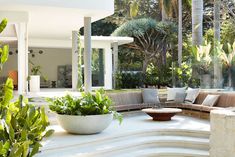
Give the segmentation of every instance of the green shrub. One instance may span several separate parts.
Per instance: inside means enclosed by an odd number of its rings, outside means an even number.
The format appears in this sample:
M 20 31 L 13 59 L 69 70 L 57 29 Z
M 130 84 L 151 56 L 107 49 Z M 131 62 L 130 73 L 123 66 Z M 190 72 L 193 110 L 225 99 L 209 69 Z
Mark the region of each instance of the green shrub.
M 45 137 L 50 136 L 53 132 L 53 130 L 46 131 L 46 128 L 49 124 L 48 117 L 46 116 L 44 108 L 37 108 L 33 105 L 28 104 L 28 103 L 25 99 L 24 101 L 22 96 L 20 96 L 19 100 L 15 102 L 9 102 L 12 97 L 12 91 L 13 87 L 12 80 L 8 79 L 6 84 L 4 88 L 4 98 L 1 104 L 1 110 L 0 139 L 1 139 L 0 146 L 0 156 L 20 157 L 24 157 L 33 156 L 38 152 L 41 146 L 40 141 Z
M 169 86 L 171 85 L 172 73 L 169 67 L 168 66 L 164 66 L 158 67 L 155 65 L 151 63 L 150 65 L 149 63 L 147 70 L 144 82 L 145 85 L 149 85 L 153 86 L 154 85 L 159 87 L 162 86 Z
M 114 114 L 114 118 L 119 120 L 120 124 L 122 121 L 122 117 L 120 114 L 113 110 L 112 106 L 112 102 L 110 98 L 106 95 L 104 90 L 100 89 L 95 92 L 95 94 L 87 93 L 82 93 L 82 97 L 81 98 L 77 98 L 70 95 L 67 95 L 62 97 L 52 98 L 48 98 L 47 101 L 49 102 L 49 106 L 50 110 L 56 112 L 57 114 L 68 115 L 77 115 L 81 116 L 94 115 L 99 115 L 112 113 Z
M 121 72 L 119 75 L 119 79 L 121 80 L 118 80 L 118 81 L 121 86 L 121 88 L 128 89 L 138 88 L 143 86 L 143 73 L 141 72 Z

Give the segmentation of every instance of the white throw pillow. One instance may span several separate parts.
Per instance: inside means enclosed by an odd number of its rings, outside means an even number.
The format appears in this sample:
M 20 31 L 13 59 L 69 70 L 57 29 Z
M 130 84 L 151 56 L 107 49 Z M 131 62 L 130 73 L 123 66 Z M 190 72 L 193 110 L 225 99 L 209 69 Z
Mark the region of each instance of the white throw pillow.
M 202 105 L 213 107 L 216 103 L 218 100 L 220 96 L 221 95 L 211 95 L 209 93 L 202 103 Z
M 182 88 L 167 88 L 167 101 L 174 101 L 175 99 L 176 93 L 185 93 L 185 88 L 184 87 Z
M 191 88 L 187 88 L 189 89 L 185 92 L 187 93 L 185 100 L 186 101 L 193 103 L 194 103 L 196 99 L 200 92 L 200 89 L 199 88 L 195 89 Z

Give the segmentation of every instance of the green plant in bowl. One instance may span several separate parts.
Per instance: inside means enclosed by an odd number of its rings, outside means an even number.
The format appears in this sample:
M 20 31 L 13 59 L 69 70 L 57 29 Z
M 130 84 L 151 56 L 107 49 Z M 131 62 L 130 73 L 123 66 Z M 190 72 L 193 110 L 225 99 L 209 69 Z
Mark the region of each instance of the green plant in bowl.
M 113 113 L 114 117 L 114 119 L 117 119 L 121 125 L 122 119 L 122 115 L 115 111 L 112 105 L 112 100 L 108 97 L 103 89 L 99 89 L 101 90 L 96 90 L 95 94 L 89 93 L 82 93 L 82 97 L 81 98 L 77 98 L 72 96 L 68 94 L 66 96 L 54 98 L 49 98 L 46 100 L 50 103 L 49 106 L 50 110 L 56 112 L 57 114 L 68 115 L 77 115 L 82 116 L 93 115 L 97 115 L 108 114 Z
M 52 98 L 46 99 L 49 103 L 49 107 L 51 111 L 57 113 L 57 118 L 60 124 L 67 132 L 75 134 L 93 134 L 101 132 L 109 126 L 113 119 L 113 118 L 118 120 L 120 125 L 122 121 L 122 115 L 118 113 L 113 109 L 111 100 L 105 93 L 103 89 L 95 91 L 95 94 L 89 93 L 82 93 L 82 96 L 79 98 L 68 95 L 52 99 Z

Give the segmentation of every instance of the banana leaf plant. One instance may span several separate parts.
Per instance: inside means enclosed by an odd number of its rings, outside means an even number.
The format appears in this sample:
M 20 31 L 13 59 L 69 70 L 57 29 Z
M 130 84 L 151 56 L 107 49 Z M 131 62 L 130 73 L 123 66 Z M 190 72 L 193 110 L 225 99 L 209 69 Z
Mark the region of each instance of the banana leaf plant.
M 228 52 L 227 52 L 222 49 L 222 44 L 220 47 L 221 53 L 219 55 L 221 60 L 225 66 L 228 70 L 228 76 L 229 80 L 228 78 L 229 82 L 228 83 L 229 87 L 232 87 L 232 68 L 234 64 L 235 58 L 235 41 L 232 46 L 230 43 L 227 44 Z
M 45 130 L 49 124 L 48 118 L 45 112 L 44 108 L 36 107 L 33 105 L 28 103 L 27 99 L 25 99 L 21 95 L 17 102 L 12 102 L 13 94 L 13 79 L 8 78 L 5 84 L 0 87 L 0 157 L 31 157 L 38 153 L 39 149 L 41 146 L 40 141 L 45 137 L 50 136 L 53 132 L 53 130 Z M 9 47 L 6 45 L 0 44 L 0 71 L 1 73 L 3 64 L 7 61 L 8 57 L 8 53 Z M 7 24 L 7 19 L 4 19 L 0 24 L 0 33 L 3 31 Z
M 212 58 L 210 52 L 211 54 L 211 43 L 207 43 L 204 45 L 196 46 L 192 48 L 193 62 L 193 63 L 197 68 L 198 72 L 201 74 L 209 74 L 210 72 L 211 64 L 212 62 Z

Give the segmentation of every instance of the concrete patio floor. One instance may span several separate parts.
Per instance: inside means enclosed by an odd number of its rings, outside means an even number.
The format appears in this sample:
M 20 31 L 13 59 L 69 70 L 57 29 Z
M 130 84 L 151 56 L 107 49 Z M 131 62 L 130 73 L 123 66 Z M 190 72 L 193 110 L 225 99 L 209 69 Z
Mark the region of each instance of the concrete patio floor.
M 195 131 L 202 131 L 209 132 L 210 128 L 209 121 L 195 118 L 178 115 L 174 117 L 171 121 L 164 122 L 152 121 L 151 117 L 140 111 L 135 111 L 131 112 L 125 112 L 123 122 L 120 126 L 117 121 L 114 120 L 109 127 L 100 134 L 88 135 L 74 135 L 66 133 L 57 123 L 56 118 L 54 114 L 50 114 L 51 128 L 55 130 L 55 133 L 49 138 L 43 141 L 41 151 L 37 156 L 40 157 L 45 156 L 49 157 L 66 156 L 66 157 L 71 156 L 87 156 L 83 154 L 92 150 L 97 151 L 97 149 L 101 149 L 107 147 L 112 147 L 113 142 L 109 143 L 108 142 L 100 148 L 97 148 L 93 145 L 99 141 L 104 141 L 108 139 L 114 139 L 118 137 L 126 137 L 142 132 L 142 133 L 152 131 L 163 130 L 165 129 Z M 123 144 L 131 140 L 126 139 Z

